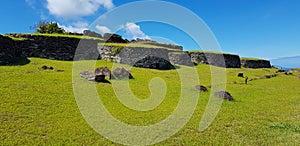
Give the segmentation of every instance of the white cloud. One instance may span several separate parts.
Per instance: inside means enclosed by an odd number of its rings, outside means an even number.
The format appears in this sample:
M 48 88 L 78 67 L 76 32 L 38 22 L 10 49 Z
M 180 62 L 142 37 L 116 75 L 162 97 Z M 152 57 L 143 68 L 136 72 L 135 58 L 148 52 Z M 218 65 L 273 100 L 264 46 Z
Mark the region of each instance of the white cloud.
M 121 29 L 125 30 L 125 34 L 128 39 L 136 39 L 138 38 L 143 39 L 152 39 L 141 30 L 140 26 L 136 25 L 135 23 L 129 22 L 127 23 L 126 24 L 121 26 Z
M 44 10 L 39 6 L 43 4 L 41 1 L 35 0 L 25 0 L 25 1 L 28 5 L 29 6 L 34 10 L 40 15 L 40 19 L 43 20 L 47 20 L 48 18 L 47 14 L 46 16 L 44 12 Z
M 104 26 L 96 25 L 96 29 L 102 33 L 111 33 L 111 31 L 108 27 Z
M 68 26 L 58 24 L 60 28 L 61 26 L 65 31 L 70 32 L 84 33 L 83 32 L 83 31 L 88 29 L 87 26 L 88 28 L 88 23 L 84 22 L 77 22 L 72 25 L 68 25 Z
M 25 0 L 25 1 L 31 8 L 35 9 L 35 0 Z
M 101 6 L 107 9 L 110 9 L 114 7 L 112 0 L 47 0 L 47 9 L 49 10 L 50 14 L 67 19 L 74 19 L 94 14 Z

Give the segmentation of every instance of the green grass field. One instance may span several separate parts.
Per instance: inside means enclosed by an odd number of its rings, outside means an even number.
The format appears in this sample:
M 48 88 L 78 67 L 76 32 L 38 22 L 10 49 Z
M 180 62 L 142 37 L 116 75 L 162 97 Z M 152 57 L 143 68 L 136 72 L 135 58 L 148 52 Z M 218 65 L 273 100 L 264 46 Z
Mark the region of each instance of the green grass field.
M 0 118 L 1 122 L 0 127 L 0 145 L 120 145 L 106 139 L 93 130 L 86 122 L 83 118 L 77 106 L 72 87 L 72 62 L 30 58 L 31 63 L 21 66 L 0 66 Z M 227 69 L 227 90 L 231 93 L 235 100 L 234 102 L 224 101 L 220 110 L 216 118 L 208 129 L 202 132 L 198 131 L 199 124 L 209 98 L 209 93 L 200 93 L 197 107 L 192 117 L 185 127 L 168 139 L 157 144 L 158 145 L 300 145 L 300 89 L 299 91 L 300 79 L 296 76 L 289 76 L 281 74 L 274 78 L 251 81 L 248 85 L 243 84 L 244 79 L 236 77 L 238 73 L 242 72 L 250 78 L 254 78 L 276 73 L 276 69 L 250 69 L 243 68 L 239 69 Z M 155 77 L 159 77 L 163 79 L 167 85 L 168 89 L 164 100 L 156 109 L 146 112 L 141 112 L 132 110 L 126 107 L 119 102 L 115 94 L 111 84 L 89 82 L 89 84 L 95 85 L 102 101 L 110 113 L 123 122 L 133 125 L 147 125 L 156 123 L 166 118 L 176 107 L 179 99 L 180 91 L 180 84 L 178 74 L 176 70 L 165 71 L 137 68 L 131 68 L 131 72 L 136 79 L 129 81 L 131 89 L 139 98 L 144 99 L 150 95 L 148 85 L 151 79 Z M 208 86 L 211 84 L 211 68 L 207 65 L 199 65 L 196 67 L 199 75 L 200 84 Z M 57 72 L 49 70 L 43 70 L 39 69 L 42 65 L 52 66 L 56 69 L 64 70 L 64 72 Z M 112 67 L 113 63 L 100 60 L 97 63 L 97 67 L 104 66 Z M 190 92 L 198 92 L 192 86 Z M 78 76 L 79 80 L 83 82 L 88 82 L 82 79 Z M 82 65 L 88 62 L 82 61 Z

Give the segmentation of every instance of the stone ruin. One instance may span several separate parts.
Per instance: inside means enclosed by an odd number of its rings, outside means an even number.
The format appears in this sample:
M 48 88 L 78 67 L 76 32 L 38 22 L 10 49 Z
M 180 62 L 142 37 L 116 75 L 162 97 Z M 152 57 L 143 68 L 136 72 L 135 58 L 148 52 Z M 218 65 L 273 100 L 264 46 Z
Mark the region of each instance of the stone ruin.
M 201 63 L 202 64 L 207 64 L 221 67 L 228 68 L 240 68 L 241 66 L 240 57 L 237 55 L 230 54 L 216 53 L 212 52 L 192 51 L 193 52 L 189 52 L 189 54 L 191 58 L 192 61 L 197 64 Z
M 249 59 L 241 59 L 241 65 L 246 68 L 271 68 L 271 64 L 270 61 L 266 60 L 259 60 L 251 59 L 253 60 Z
M 162 48 L 154 48 L 130 47 L 123 47 L 118 54 L 113 53 L 114 47 L 105 46 L 101 47 L 98 47 L 99 40 L 74 38 L 70 37 L 58 37 L 37 35 L 25 34 L 10 34 L 14 37 L 23 38 L 19 40 L 12 40 L 11 38 L 0 35 L 0 65 L 11 64 L 15 62 L 16 58 L 21 57 L 34 57 L 58 60 L 71 61 L 75 59 L 78 60 L 104 59 L 113 60 L 119 63 L 127 64 L 132 66 L 136 64 L 135 66 L 159 69 L 164 68 L 173 68 L 167 63 L 169 67 L 159 67 L 165 65 L 152 65 L 158 63 L 167 64 L 159 58 L 161 58 L 173 64 L 192 66 L 200 63 L 229 68 L 240 68 L 242 66 L 249 68 L 266 68 L 271 67 L 270 62 L 265 60 L 241 60 L 238 55 L 208 52 L 198 51 L 183 51 L 181 46 L 166 44 L 160 44 L 156 42 L 142 40 L 150 43 L 154 43 Z M 120 35 L 106 33 L 103 37 L 107 42 L 118 43 L 128 43 L 128 41 L 123 39 Z M 76 49 L 84 50 L 80 53 L 77 53 L 75 58 Z M 85 31 L 89 35 L 97 35 L 92 33 L 92 31 Z M 149 56 L 156 56 L 157 61 L 152 57 L 146 58 Z M 151 66 L 149 63 L 150 60 L 154 61 Z M 141 61 L 148 64 L 143 65 Z M 166 47 L 167 47 L 172 49 L 163 48 Z M 90 51 L 83 51 L 88 50 Z

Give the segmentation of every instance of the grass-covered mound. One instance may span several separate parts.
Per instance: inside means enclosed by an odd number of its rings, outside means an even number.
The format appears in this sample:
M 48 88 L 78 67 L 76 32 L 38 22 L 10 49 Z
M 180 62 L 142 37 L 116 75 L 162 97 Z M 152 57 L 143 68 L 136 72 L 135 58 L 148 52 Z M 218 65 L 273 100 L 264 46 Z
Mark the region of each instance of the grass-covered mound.
M 295 68 L 291 70 L 296 71 L 300 72 L 300 68 Z
M 86 122 L 83 118 L 78 108 L 73 94 L 72 81 L 72 62 L 47 60 L 43 59 L 30 58 L 30 63 L 23 66 L 0 66 L 0 108 L 0 117 L 1 121 L 0 128 L 0 145 L 60 145 L 64 144 L 71 145 L 110 145 L 115 144 L 96 133 Z M 199 102 L 196 110 L 187 125 L 176 134 L 170 138 L 157 145 L 272 145 L 298 145 L 300 137 L 300 119 L 299 112 L 300 91 L 298 90 L 300 82 L 298 78 L 293 76 L 279 75 L 274 78 L 257 80 L 249 82 L 248 85 L 242 84 L 245 79 L 236 77 L 238 73 L 242 72 L 250 78 L 260 77 L 261 76 L 274 73 L 276 69 L 227 69 L 227 89 L 236 100 L 233 102 L 224 102 L 216 118 L 210 127 L 202 133 L 198 131 L 199 123 L 205 109 L 209 97 L 209 93 L 201 93 L 199 97 Z M 151 79 L 155 77 L 160 77 L 166 82 L 168 89 L 164 101 L 156 108 L 148 112 L 140 112 L 128 109 L 118 101 L 110 84 L 89 82 L 95 84 L 101 99 L 110 113 L 121 121 L 134 125 L 146 125 L 153 124 L 166 118 L 176 108 L 181 91 L 178 73 L 175 70 L 165 71 L 137 68 L 132 68 L 131 72 L 136 79 L 129 81 L 132 90 L 139 98 L 144 99 L 150 95 L 148 85 Z M 201 84 L 207 86 L 211 84 L 211 70 L 210 66 L 201 64 L 197 66 L 199 77 Z M 59 70 L 64 70 L 64 72 L 58 72 L 51 70 L 44 70 L 38 69 L 45 64 Z M 112 63 L 104 61 L 97 61 L 97 67 L 102 66 L 112 67 Z M 197 92 L 192 86 L 190 92 Z M 83 65 L 88 61 L 83 61 Z M 83 78 L 82 81 L 86 82 Z

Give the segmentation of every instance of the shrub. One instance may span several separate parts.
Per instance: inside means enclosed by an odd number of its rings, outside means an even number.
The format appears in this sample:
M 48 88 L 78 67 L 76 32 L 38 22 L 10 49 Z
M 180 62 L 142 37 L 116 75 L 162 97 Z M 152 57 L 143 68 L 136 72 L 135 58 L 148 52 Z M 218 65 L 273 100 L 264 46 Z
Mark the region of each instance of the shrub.
M 54 33 L 57 34 L 62 34 L 66 31 L 64 29 L 58 26 L 58 23 L 54 22 L 41 22 L 35 26 L 35 27 L 37 33 L 41 33 L 54 34 Z

